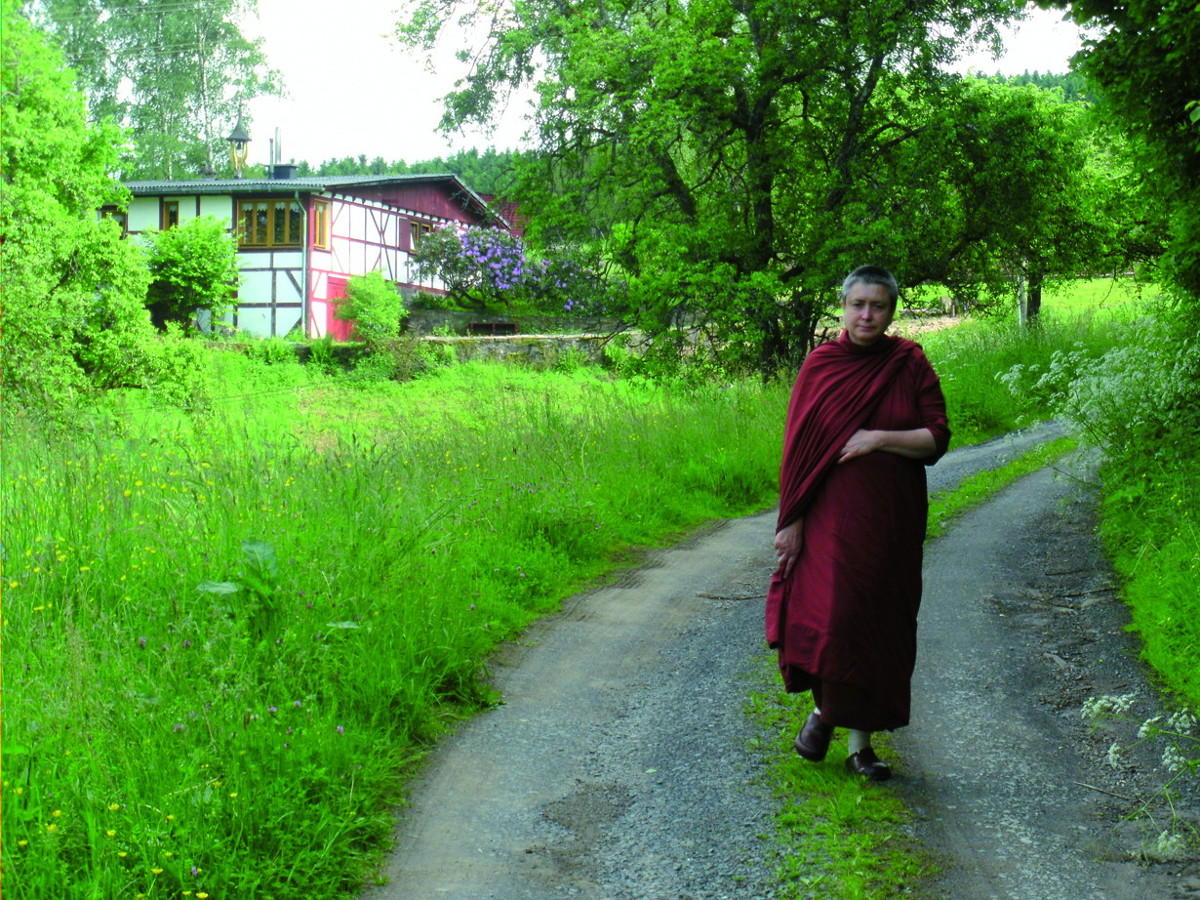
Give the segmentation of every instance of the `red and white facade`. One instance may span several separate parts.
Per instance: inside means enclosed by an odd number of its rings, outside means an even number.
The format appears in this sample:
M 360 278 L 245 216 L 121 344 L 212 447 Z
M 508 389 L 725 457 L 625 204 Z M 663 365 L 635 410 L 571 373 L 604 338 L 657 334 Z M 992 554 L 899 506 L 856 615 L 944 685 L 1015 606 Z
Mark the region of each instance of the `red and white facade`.
M 166 181 L 126 183 L 133 196 L 127 213 L 119 214 L 129 235 L 169 227 L 200 215 L 213 215 L 226 222 L 229 231 L 237 236 L 239 268 L 243 277 L 227 324 L 258 337 L 285 336 L 299 331 L 308 337 L 347 338 L 351 325 L 333 316 L 350 278 L 378 270 L 404 292 L 441 289 L 441 284 L 417 281 L 411 254 L 423 235 L 451 223 L 510 227 L 454 175 L 394 175 L 271 178 L 178 182 Z

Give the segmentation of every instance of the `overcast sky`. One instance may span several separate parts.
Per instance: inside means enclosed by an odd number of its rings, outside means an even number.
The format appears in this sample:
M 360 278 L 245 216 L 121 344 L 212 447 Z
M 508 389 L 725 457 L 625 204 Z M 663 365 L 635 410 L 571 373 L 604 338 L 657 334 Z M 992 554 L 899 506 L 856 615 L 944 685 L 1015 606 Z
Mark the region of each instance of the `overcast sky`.
M 440 99 L 462 73 L 462 65 L 451 56 L 431 72 L 423 59 L 403 53 L 390 36 L 397 18 L 393 0 L 258 0 L 259 17 L 244 24 L 247 35 L 263 36 L 269 63 L 283 74 L 288 95 L 285 99 L 260 98 L 248 103 L 252 139 L 250 161 L 255 164 L 267 162 L 270 139 L 279 128 L 283 161 L 306 160 L 315 165 L 327 159 L 362 155 L 418 162 L 469 148 L 517 149 L 522 142 L 524 110 L 511 109 L 492 137 L 478 132 L 444 138 L 435 130 L 441 115 Z M 1062 13 L 1036 10 L 1033 18 L 1014 31 L 1004 58 L 996 62 L 985 55 L 968 59 L 963 66 L 986 73 L 1066 72 L 1069 57 L 1080 47 L 1076 26 L 1062 22 Z

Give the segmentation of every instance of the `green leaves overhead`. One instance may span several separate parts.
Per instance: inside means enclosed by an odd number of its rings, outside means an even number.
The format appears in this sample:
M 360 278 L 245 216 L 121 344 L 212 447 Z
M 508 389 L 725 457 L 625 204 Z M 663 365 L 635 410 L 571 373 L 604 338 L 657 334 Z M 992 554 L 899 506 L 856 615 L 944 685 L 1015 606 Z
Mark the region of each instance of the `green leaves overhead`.
M 126 192 L 107 174 L 115 164 L 118 135 L 111 126 L 89 127 L 82 99 L 62 65 L 61 55 L 21 16 L 17 0 L 2 0 L 2 88 L 4 127 L 0 131 L 3 189 L 0 193 L 0 242 L 3 258 L 0 275 L 5 302 L 2 371 L 8 402 L 61 400 L 92 384 L 104 386 L 137 382 L 145 372 L 144 351 L 153 334 L 143 304 L 148 276 L 138 246 L 121 239 L 121 230 L 113 220 L 97 218 L 101 206 L 122 204 Z
M 835 288 L 850 268 L 868 261 L 891 266 L 906 285 L 939 280 L 973 295 L 1007 284 L 1032 259 L 1049 274 L 1078 266 L 1079 255 L 1062 252 L 1067 239 L 1091 248 L 1103 241 L 1078 242 L 1082 222 L 1073 205 L 1081 184 L 1075 120 L 1047 95 L 966 84 L 944 67 L 967 45 L 996 41 L 995 23 L 1017 13 L 1023 4 L 1002 0 L 951 3 L 936 0 L 591 0 L 575 3 L 527 0 L 497 6 L 484 37 L 468 55 L 473 70 L 447 99 L 447 126 L 486 121 L 512 88 L 533 84 L 541 158 L 528 169 L 520 194 L 534 241 L 597 245 L 631 283 L 638 324 L 653 331 L 701 323 L 712 332 L 714 351 L 760 369 L 791 365 L 816 336 L 821 313 L 835 300 Z M 411 44 L 436 48 L 440 27 L 461 11 L 477 17 L 475 5 L 447 0 L 418 2 L 400 33 Z
M 1071 18 L 1082 25 L 1099 28 L 1074 61 L 1098 87 L 1107 108 L 1117 113 L 1116 121 L 1142 149 L 1141 168 L 1161 205 L 1170 212 L 1172 237 L 1166 254 L 1167 270 L 1175 285 L 1194 298 L 1200 297 L 1200 117 L 1194 115 L 1200 96 L 1200 10 L 1194 0 L 1080 0 L 1069 5 Z M 1067 8 L 1066 0 L 1048 0 L 1046 5 Z

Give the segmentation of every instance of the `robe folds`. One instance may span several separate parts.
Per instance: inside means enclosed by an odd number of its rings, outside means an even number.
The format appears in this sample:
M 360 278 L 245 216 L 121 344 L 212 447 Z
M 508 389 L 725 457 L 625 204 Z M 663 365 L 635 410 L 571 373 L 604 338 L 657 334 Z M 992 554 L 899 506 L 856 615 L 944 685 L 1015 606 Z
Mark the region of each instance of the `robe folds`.
M 785 581 L 777 571 L 771 580 L 766 606 L 766 638 L 777 651 L 785 688 L 790 692 L 812 690 L 826 724 L 872 731 L 898 728 L 909 722 L 911 676 L 915 665 L 917 616 L 921 598 L 921 567 L 927 515 L 925 467 L 944 455 L 950 438 L 940 381 L 917 343 L 889 335 L 867 348 L 855 345 L 844 331 L 839 340 L 818 346 L 807 356 L 793 387 L 785 429 L 778 530 L 803 516 L 803 543 L 799 559 Z M 840 449 L 859 428 L 889 430 L 929 429 L 935 439 L 935 453 L 919 461 L 879 450 L 837 465 Z

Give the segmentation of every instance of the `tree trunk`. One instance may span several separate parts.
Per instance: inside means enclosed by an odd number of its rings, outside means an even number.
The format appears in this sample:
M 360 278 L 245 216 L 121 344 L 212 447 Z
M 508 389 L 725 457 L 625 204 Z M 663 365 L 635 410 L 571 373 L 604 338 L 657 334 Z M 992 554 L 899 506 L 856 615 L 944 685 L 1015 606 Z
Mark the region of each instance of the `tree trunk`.
M 1025 315 L 1026 325 L 1038 325 L 1042 298 L 1044 275 L 1040 271 L 1030 275 L 1028 285 Z

